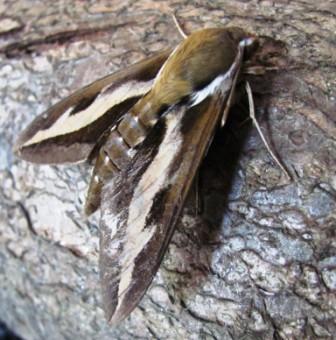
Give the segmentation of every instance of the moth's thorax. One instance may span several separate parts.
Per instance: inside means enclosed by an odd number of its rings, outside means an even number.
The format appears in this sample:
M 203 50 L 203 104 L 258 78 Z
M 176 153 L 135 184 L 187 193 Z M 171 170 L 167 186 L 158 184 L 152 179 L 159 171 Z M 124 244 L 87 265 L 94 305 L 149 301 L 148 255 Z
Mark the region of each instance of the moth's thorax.
M 166 104 L 170 104 L 178 99 L 185 97 L 209 84 L 217 77 L 226 73 L 232 65 L 238 50 L 238 46 L 241 42 L 254 36 L 238 28 L 233 27 L 231 28 L 215 28 L 198 31 L 192 34 L 180 44 L 170 56 L 160 71 L 160 76 L 155 79 L 154 87 L 151 92 L 154 92 L 156 97 L 160 98 L 161 102 Z
M 255 37 L 241 29 L 236 27 L 222 28 L 203 29 L 192 34 L 178 45 L 162 67 L 154 82 L 153 87 L 150 92 L 138 101 L 132 109 L 132 114 L 138 117 L 138 122 L 148 128 L 152 127 L 160 116 L 160 112 L 165 108 L 179 102 L 184 99 L 189 98 L 198 91 L 207 86 L 216 78 L 227 73 L 231 66 L 237 54 L 238 46 L 240 44 L 248 45 L 253 44 Z M 133 144 L 138 143 L 135 140 Z

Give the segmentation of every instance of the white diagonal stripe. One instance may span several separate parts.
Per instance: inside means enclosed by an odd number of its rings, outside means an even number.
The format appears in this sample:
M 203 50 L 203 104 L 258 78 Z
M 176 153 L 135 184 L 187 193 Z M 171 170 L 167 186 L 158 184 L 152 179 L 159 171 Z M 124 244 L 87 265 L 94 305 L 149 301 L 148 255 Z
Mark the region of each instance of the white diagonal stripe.
M 150 165 L 142 176 L 135 190 L 130 204 L 129 213 L 126 229 L 125 242 L 123 252 L 120 256 L 122 260 L 122 267 L 124 270 L 122 273 L 119 284 L 118 297 L 119 297 L 117 310 L 123 302 L 122 293 L 131 285 L 135 262 L 136 257 L 146 248 L 146 245 L 151 239 L 156 231 L 157 225 L 146 225 L 146 219 L 151 210 L 155 196 L 163 189 L 169 185 L 168 174 L 169 170 L 182 143 L 183 142 L 179 127 L 181 120 L 179 115 L 174 114 L 166 117 L 167 129 L 165 136 L 160 146 L 157 154 Z
M 70 115 L 72 107 L 70 108 L 54 122 L 54 124 L 47 129 L 38 131 L 34 136 L 23 144 L 23 147 L 37 143 L 57 136 L 64 135 L 77 131 L 91 124 L 102 116 L 111 108 L 130 98 L 144 95 L 146 93 L 152 88 L 153 80 L 142 82 L 133 80 L 123 84 L 110 93 L 103 93 L 96 98 L 87 108 L 72 115 Z

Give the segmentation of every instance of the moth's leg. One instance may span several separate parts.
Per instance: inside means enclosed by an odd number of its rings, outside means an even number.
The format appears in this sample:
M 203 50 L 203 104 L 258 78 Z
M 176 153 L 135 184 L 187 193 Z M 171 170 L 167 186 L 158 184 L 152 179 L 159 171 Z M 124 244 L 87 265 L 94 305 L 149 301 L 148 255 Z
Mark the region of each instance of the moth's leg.
M 255 116 L 255 112 L 253 99 L 252 92 L 251 88 L 248 82 L 246 80 L 245 87 L 248 96 L 250 117 L 258 132 L 266 148 L 273 159 L 276 163 L 286 175 L 290 180 L 292 178 L 291 177 L 287 170 L 285 168 L 281 163 L 278 158 L 271 149 L 267 141 L 264 136 Z
M 271 71 L 275 71 L 279 69 L 278 67 L 268 66 L 270 67 L 260 66 L 246 66 L 248 67 L 243 67 L 242 72 L 243 74 L 258 75 L 258 76 L 266 74 L 266 73 Z
M 231 106 L 234 101 L 234 95 L 239 72 L 237 70 L 237 72 L 233 80 L 231 89 L 230 90 L 229 96 L 224 108 L 221 121 L 221 125 L 219 126 L 223 127 L 225 124 L 229 110 Z
M 202 196 L 203 198 L 202 191 L 202 186 L 200 176 L 200 169 L 198 169 L 196 173 L 195 180 L 194 179 L 195 191 L 195 215 L 197 216 L 202 214 L 203 209 L 203 205 Z
M 188 196 L 188 202 L 190 202 L 188 210 L 189 213 L 196 217 L 202 214 L 204 205 L 202 192 L 201 173 L 201 168 L 199 168 L 196 173 L 189 191 Z
M 186 39 L 188 36 L 184 31 L 181 26 L 177 19 L 176 15 L 175 14 L 175 13 L 172 14 L 174 22 L 180 34 L 183 38 L 184 39 Z

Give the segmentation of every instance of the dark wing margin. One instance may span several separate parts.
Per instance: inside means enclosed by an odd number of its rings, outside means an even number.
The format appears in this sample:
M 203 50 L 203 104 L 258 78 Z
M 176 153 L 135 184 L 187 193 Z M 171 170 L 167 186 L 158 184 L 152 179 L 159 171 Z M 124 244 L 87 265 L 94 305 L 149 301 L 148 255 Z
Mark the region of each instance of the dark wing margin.
M 100 268 L 103 296 L 103 304 L 106 315 L 111 324 L 116 324 L 126 317 L 136 306 L 154 277 L 173 233 L 175 225 L 196 172 L 207 151 L 226 105 L 231 96 L 233 87 L 240 67 L 241 55 L 238 64 L 234 65 L 232 73 L 225 77 L 217 90 L 197 105 L 183 104 L 172 107 L 160 120 L 143 143 L 129 166 L 107 184 L 103 191 L 100 248 Z
M 84 161 L 88 158 L 102 134 L 132 107 L 136 101 L 150 90 L 156 75 L 167 58 L 171 51 L 166 50 L 120 71 L 96 81 L 89 85 L 77 91 L 34 119 L 30 125 L 20 134 L 14 146 L 14 152 L 21 158 L 35 163 L 48 164 L 68 163 Z

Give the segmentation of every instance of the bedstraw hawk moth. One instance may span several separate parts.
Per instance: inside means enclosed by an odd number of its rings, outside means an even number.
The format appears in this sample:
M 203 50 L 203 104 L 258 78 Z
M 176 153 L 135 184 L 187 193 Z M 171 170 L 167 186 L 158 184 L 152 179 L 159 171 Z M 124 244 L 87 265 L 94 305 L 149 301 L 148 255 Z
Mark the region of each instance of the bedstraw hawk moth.
M 23 159 L 31 162 L 55 164 L 91 160 L 95 162 L 85 208 L 87 215 L 101 207 L 100 240 L 100 273 L 104 308 L 107 319 L 114 325 L 130 314 L 146 291 L 157 271 L 173 232 L 184 202 L 196 172 L 209 147 L 217 127 L 225 122 L 237 83 L 240 79 L 243 64 L 257 42 L 257 37 L 237 27 L 205 29 L 192 33 L 173 50 L 165 51 L 116 73 L 97 81 L 66 98 L 39 116 L 21 133 L 14 147 L 16 154 Z

